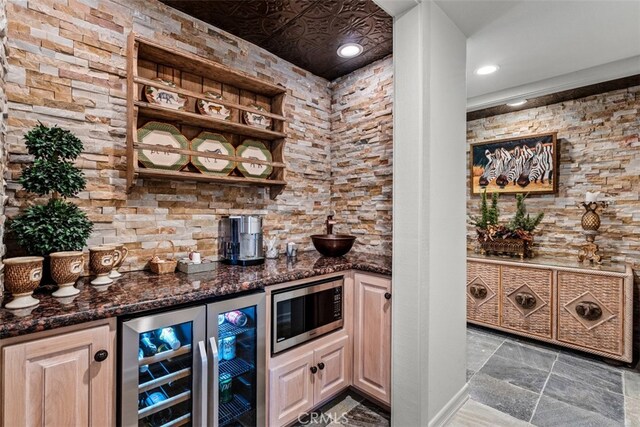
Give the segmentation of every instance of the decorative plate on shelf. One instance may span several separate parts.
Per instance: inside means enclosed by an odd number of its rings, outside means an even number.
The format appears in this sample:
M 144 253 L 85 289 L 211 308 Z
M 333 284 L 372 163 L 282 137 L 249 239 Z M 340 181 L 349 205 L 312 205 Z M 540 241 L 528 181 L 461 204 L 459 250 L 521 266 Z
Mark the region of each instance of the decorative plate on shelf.
M 230 156 L 235 156 L 235 149 L 226 139 L 223 135 L 209 132 L 201 132 L 198 136 L 191 141 L 191 150 L 202 152 L 215 153 Z M 196 156 L 198 155 L 191 155 L 191 163 L 202 173 L 214 175 L 229 175 L 236 166 L 236 161 Z
M 161 83 L 157 86 L 146 85 L 144 88 L 144 93 L 146 98 L 149 103 L 163 106 L 164 107 L 177 110 L 183 110 L 187 101 L 187 97 L 170 90 L 170 88 L 176 88 L 176 85 L 172 82 L 157 78 L 152 80 Z
M 207 99 L 198 99 L 196 104 L 200 114 L 223 120 L 229 120 L 231 117 L 231 112 L 228 108 L 221 104 L 211 101 Z M 212 92 L 205 92 L 205 97 L 215 100 L 221 100 L 224 98 L 220 95 Z
M 271 153 L 264 143 L 256 140 L 246 139 L 241 145 L 236 148 L 236 156 L 248 159 L 254 159 L 272 162 L 272 157 Z M 237 167 L 244 177 L 264 178 L 268 178 L 274 168 L 270 165 L 252 163 L 249 161 L 247 162 L 238 162 Z
M 189 145 L 189 141 L 185 138 L 175 126 L 166 123 L 156 122 L 148 122 L 142 127 L 138 129 L 137 134 L 138 142 L 142 144 L 148 144 L 165 146 L 180 149 L 188 149 Z M 138 149 L 138 161 L 147 168 L 163 169 L 170 170 L 179 170 L 189 163 L 189 156 L 184 154 L 154 150 L 154 149 Z
M 260 114 L 247 111 L 243 111 L 243 118 L 246 124 L 251 126 L 258 127 L 264 129 L 269 129 L 271 126 L 271 118 L 265 116 Z M 266 109 L 261 106 L 253 104 L 248 106 L 257 110 L 266 112 Z

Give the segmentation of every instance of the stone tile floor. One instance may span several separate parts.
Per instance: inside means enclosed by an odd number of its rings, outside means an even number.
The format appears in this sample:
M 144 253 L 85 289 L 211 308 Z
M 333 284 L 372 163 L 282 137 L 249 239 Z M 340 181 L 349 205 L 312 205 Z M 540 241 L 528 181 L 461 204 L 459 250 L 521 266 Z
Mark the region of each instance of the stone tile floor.
M 470 400 L 452 420 L 450 426 L 467 426 L 486 425 L 503 426 L 532 425 L 536 426 L 589 427 L 621 426 L 640 427 L 640 372 L 612 365 L 576 352 L 533 342 L 513 336 L 469 325 L 467 332 L 467 376 L 469 383 Z
M 364 427 L 390 427 L 390 413 L 368 400 L 353 390 L 347 390 L 323 406 L 320 410 L 315 412 L 300 420 L 294 426 L 331 427 L 343 426 Z

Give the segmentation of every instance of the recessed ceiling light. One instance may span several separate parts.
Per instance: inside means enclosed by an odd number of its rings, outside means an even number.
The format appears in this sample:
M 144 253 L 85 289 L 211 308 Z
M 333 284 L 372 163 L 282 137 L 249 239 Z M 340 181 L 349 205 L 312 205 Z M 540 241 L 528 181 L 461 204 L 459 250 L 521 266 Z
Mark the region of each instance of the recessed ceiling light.
M 523 105 L 527 103 L 527 100 L 525 99 L 522 100 L 514 101 L 506 104 L 506 105 L 511 107 L 515 107 Z
M 338 56 L 345 58 L 351 58 L 355 57 L 359 55 L 363 52 L 363 47 L 356 43 L 348 43 L 339 47 L 337 51 Z
M 480 75 L 486 75 L 491 74 L 495 72 L 499 69 L 499 66 L 495 65 L 488 65 L 480 67 L 479 68 L 475 70 L 475 74 Z

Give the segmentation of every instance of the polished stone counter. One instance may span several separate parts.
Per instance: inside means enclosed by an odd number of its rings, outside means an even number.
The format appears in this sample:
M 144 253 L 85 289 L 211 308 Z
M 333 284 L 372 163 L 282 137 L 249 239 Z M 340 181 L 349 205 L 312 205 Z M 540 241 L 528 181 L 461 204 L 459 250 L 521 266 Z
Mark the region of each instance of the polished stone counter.
M 40 331 L 101 319 L 131 314 L 213 299 L 227 295 L 262 289 L 267 286 L 351 269 L 387 275 L 391 275 L 391 257 L 353 252 L 341 258 L 324 258 L 314 251 L 301 253 L 292 261 L 283 256 L 275 260 L 267 260 L 263 265 L 247 267 L 220 265 L 215 271 L 192 274 L 181 273 L 158 275 L 145 271 L 126 273 L 106 289 L 100 291 L 89 284 L 90 277 L 80 279 L 76 286 L 82 291 L 71 301 L 62 301 L 46 293 L 39 292 L 34 295 L 41 303 L 29 313 L 16 313 L 0 308 L 0 339 Z M 2 305 L 9 300 L 6 294 Z

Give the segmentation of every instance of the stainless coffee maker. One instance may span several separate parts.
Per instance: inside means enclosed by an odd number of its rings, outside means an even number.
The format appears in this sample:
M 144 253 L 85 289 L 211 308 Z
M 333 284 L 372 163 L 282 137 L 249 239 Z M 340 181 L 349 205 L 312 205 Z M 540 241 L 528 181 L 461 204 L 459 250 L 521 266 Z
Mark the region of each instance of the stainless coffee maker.
M 227 264 L 244 266 L 261 264 L 264 263 L 264 255 L 262 225 L 262 218 L 258 216 L 246 215 L 241 215 L 237 216 L 225 216 L 221 218 L 219 228 L 220 245 L 219 252 L 222 262 Z

